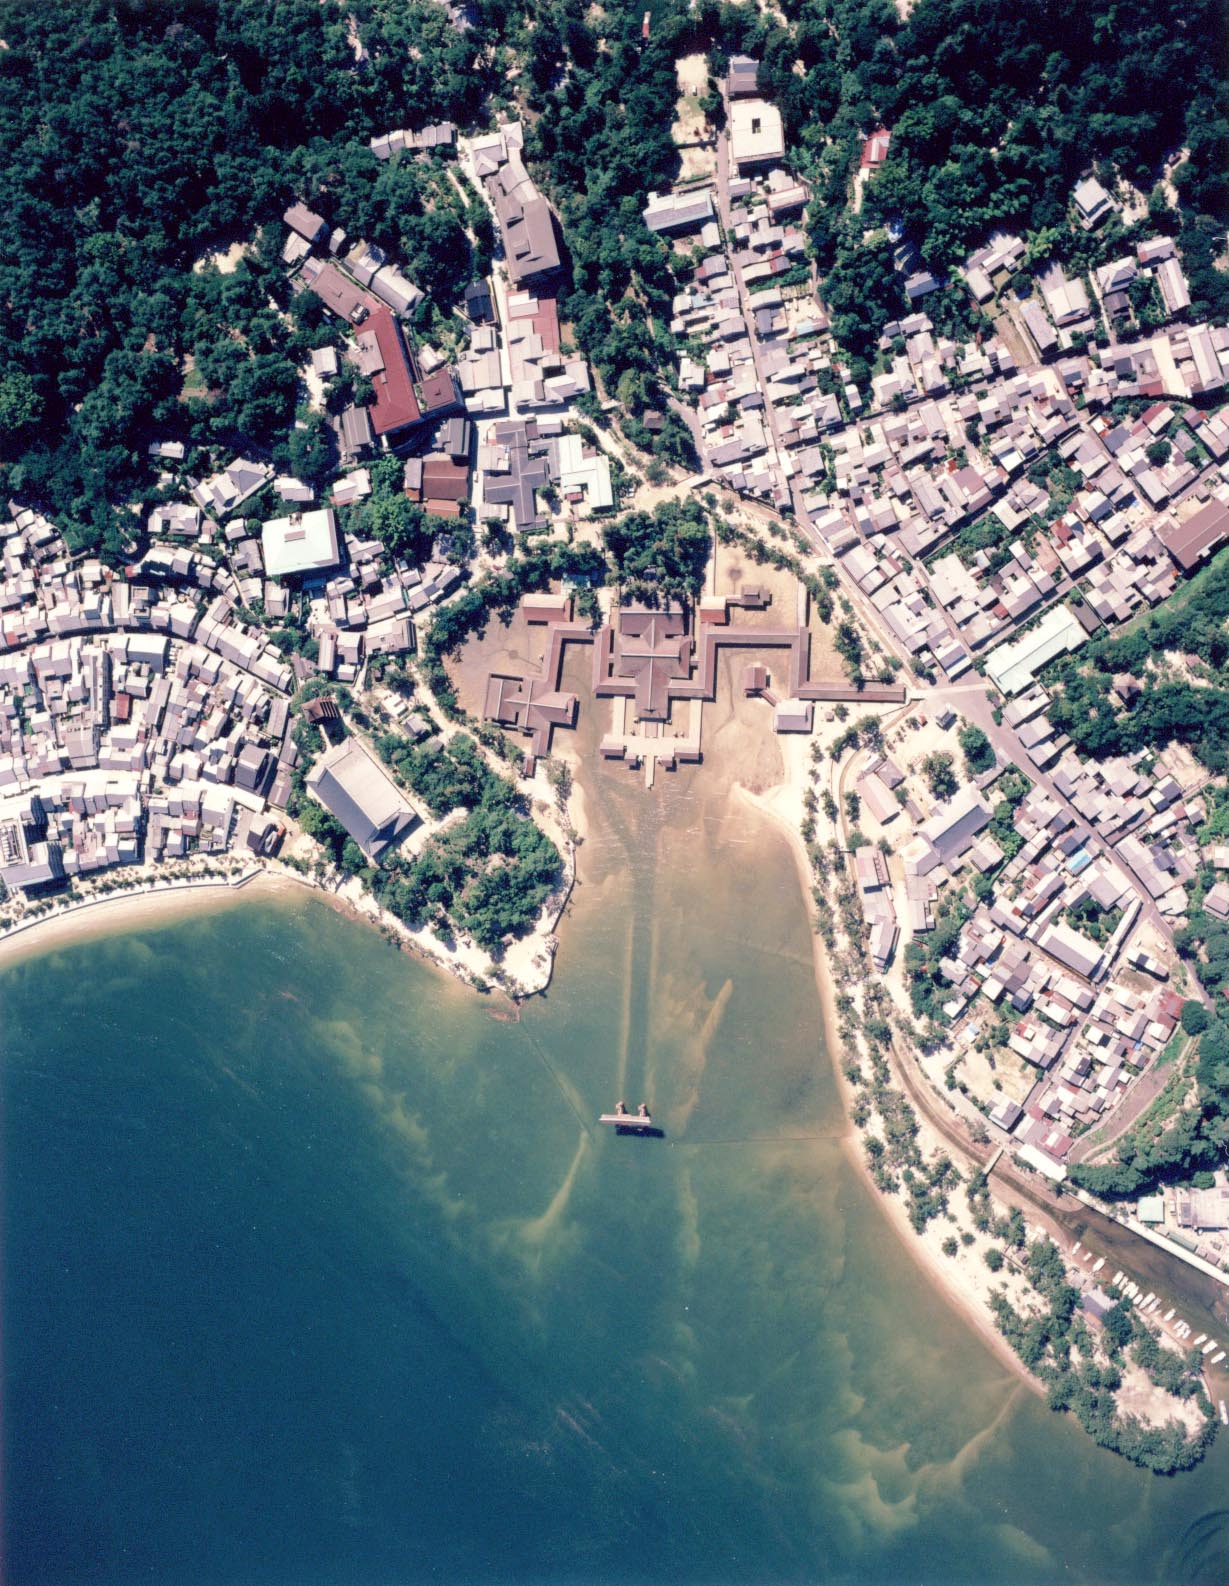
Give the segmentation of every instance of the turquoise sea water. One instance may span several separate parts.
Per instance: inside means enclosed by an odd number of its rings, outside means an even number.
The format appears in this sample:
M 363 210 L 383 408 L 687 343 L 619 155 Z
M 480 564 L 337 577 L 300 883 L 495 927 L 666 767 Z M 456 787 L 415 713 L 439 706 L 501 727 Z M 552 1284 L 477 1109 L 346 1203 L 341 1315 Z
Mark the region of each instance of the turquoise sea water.
M 55 1583 L 723 1582 L 1223 1582 L 1229 1575 L 1229 1469 L 1223 1441 L 1196 1473 L 1165 1481 L 1131 1470 L 1023 1390 L 922 1277 L 845 1158 L 839 1099 L 822 1049 L 805 914 L 785 844 L 693 774 L 646 796 L 622 770 L 594 780 L 591 832 L 555 986 L 516 1021 L 310 900 L 243 905 L 163 929 L 90 941 L 0 972 L 2 1090 L 4 1494 L 6 1580 Z M 669 1134 L 661 1143 L 599 1135 L 592 1120 L 615 1100 L 646 1096 Z

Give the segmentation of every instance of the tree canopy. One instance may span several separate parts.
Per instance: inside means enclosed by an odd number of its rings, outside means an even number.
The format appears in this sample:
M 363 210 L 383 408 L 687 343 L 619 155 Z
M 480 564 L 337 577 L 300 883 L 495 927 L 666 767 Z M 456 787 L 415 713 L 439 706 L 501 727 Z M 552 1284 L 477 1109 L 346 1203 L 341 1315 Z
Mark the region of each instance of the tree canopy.
M 534 925 L 546 900 L 559 881 L 562 867 L 558 850 L 530 817 L 513 784 L 490 771 L 470 737 L 459 733 L 437 752 L 415 748 L 394 732 L 379 740 L 379 753 L 438 817 L 459 809 L 465 812 L 459 821 L 440 830 L 417 857 L 394 853 L 372 879 L 373 889 L 383 905 L 413 928 L 432 921 L 466 930 L 482 948 L 497 954 L 508 936 L 522 935 Z
M 298 363 L 335 330 L 289 309 L 289 291 L 280 262 L 280 212 L 299 195 L 351 229 L 397 246 L 426 286 L 454 295 L 469 277 L 468 245 L 455 214 L 438 203 L 417 163 L 377 163 L 366 143 L 375 132 L 442 118 L 472 120 L 492 82 L 483 26 L 458 32 L 444 9 L 425 0 L 355 0 L 343 10 L 308 0 L 228 0 L 215 5 L 169 0 L 156 6 L 91 0 L 40 7 L 0 0 L 0 141 L 5 149 L 0 184 L 11 239 L 0 264 L 0 489 L 49 509 L 73 547 L 99 546 L 114 556 L 131 524 L 126 502 L 153 486 L 147 445 L 153 437 L 269 452 L 285 440 L 296 413 Z M 231 274 L 197 266 L 204 254 L 240 243 L 247 252 Z M 369 59 L 359 70 L 347 33 L 351 14 Z
M 702 589 L 711 546 L 710 533 L 704 508 L 694 498 L 682 503 L 672 500 L 660 503 L 651 513 L 636 510 L 604 526 L 603 537 L 625 595 L 652 602 L 695 601 Z

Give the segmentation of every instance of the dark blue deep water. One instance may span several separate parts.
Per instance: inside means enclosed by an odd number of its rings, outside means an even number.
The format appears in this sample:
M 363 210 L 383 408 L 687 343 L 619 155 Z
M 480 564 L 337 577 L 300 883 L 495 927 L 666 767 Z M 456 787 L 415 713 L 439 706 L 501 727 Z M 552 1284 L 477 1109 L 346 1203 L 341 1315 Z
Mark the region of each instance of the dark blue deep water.
M 1193 1475 L 1161 1482 L 1129 1469 L 1026 1393 L 917 1272 L 844 1156 L 840 1108 L 822 1046 L 803 910 L 784 845 L 722 805 L 676 787 L 654 806 L 614 786 L 593 802 L 594 831 L 556 985 L 518 1022 L 311 901 L 249 903 L 157 929 L 87 941 L 0 971 L 2 1089 L 4 1489 L 5 1578 L 12 1583 L 239 1583 L 927 1581 L 1221 1581 L 1225 1572 L 1229 1480 L 1222 1447 Z M 598 1136 L 596 1112 L 645 1093 L 669 1131 L 659 1144 Z

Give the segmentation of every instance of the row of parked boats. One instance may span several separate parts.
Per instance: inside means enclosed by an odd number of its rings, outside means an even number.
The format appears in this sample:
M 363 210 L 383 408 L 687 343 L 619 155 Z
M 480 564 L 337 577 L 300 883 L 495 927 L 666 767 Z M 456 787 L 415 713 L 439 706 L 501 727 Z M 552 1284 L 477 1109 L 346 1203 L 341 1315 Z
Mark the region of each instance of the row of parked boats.
M 1218 1365 L 1226 1358 L 1226 1351 L 1218 1347 L 1218 1340 L 1203 1332 L 1192 1338 L 1193 1328 L 1176 1314 L 1176 1307 L 1172 1306 L 1158 1317 L 1163 1301 L 1152 1291 L 1145 1292 L 1120 1269 L 1114 1272 L 1110 1283 L 1119 1289 L 1127 1303 L 1133 1304 L 1140 1312 L 1154 1317 L 1167 1327 L 1176 1341 L 1184 1345 L 1190 1340 L 1189 1348 L 1199 1349 L 1210 1367 Z M 1223 1398 L 1217 1403 L 1221 1422 L 1229 1426 L 1229 1414 Z M 1090 1268 L 1090 1275 L 1096 1276 L 1105 1265 L 1105 1258 L 1100 1256 Z M 1080 1246 L 1078 1240 L 1072 1251 L 1073 1256 L 1079 1252 Z M 1091 1252 L 1085 1252 L 1085 1262 L 1089 1259 Z

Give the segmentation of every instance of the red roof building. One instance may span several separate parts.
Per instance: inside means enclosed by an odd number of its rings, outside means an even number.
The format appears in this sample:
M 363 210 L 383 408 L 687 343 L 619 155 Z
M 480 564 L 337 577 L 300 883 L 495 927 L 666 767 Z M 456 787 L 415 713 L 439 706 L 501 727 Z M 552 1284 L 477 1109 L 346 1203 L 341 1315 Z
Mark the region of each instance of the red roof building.
M 1171 557 L 1185 571 L 1190 572 L 1229 537 L 1229 506 L 1218 499 L 1212 499 L 1180 525 L 1168 524 L 1160 527 L 1159 535 Z
M 516 322 L 521 328 L 527 323 L 532 334 L 540 338 L 543 351 L 558 354 L 562 345 L 556 298 L 548 296 L 535 297 L 526 293 L 515 295 L 509 303 L 509 319 Z
M 364 339 L 374 338 L 379 353 L 368 352 L 363 359 L 374 388 L 374 402 L 369 411 L 373 431 L 378 435 L 387 434 L 420 422 L 421 410 L 413 389 L 415 371 L 395 316 L 387 306 L 357 286 L 334 265 L 329 262 L 309 282 L 310 287 L 333 311 L 353 324 L 362 324 Z
M 425 417 L 434 418 L 459 410 L 462 405 L 451 370 L 444 368 L 423 379 L 420 384 L 421 411 Z
M 872 171 L 878 168 L 886 159 L 890 145 L 891 131 L 881 127 L 872 132 L 863 145 L 859 168 L 865 171 Z
M 413 387 L 413 369 L 397 322 L 390 309 L 370 299 L 371 314 L 365 328 L 374 331 L 383 362 L 383 368 L 371 376 L 376 400 L 370 410 L 372 427 L 377 435 L 384 435 L 417 423 L 422 415 Z

